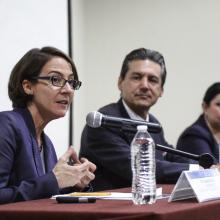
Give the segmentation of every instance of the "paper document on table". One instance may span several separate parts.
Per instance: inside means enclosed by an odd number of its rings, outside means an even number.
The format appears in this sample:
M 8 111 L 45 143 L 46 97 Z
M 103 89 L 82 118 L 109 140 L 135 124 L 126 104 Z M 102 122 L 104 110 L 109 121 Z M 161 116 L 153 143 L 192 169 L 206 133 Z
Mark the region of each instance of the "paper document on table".
M 85 197 L 89 198 L 90 197 L 98 199 L 109 200 L 132 200 L 132 193 L 128 193 L 114 192 L 75 192 L 73 193 L 60 195 L 56 195 L 52 196 L 52 199 L 56 199 L 56 197 L 63 197 L 67 196 L 80 197 Z M 159 188 L 158 187 L 156 191 L 157 199 L 167 198 L 167 195 L 165 196 L 162 195 L 162 187 Z

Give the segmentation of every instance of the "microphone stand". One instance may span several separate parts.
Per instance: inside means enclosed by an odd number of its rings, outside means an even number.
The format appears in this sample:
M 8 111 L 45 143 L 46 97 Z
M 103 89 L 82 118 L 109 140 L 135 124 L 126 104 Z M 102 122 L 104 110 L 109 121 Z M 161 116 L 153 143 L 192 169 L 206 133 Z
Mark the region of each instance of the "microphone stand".
M 206 169 L 206 168 L 210 168 L 213 164 L 214 163 L 214 159 L 213 156 L 207 153 L 200 155 L 198 155 L 186 152 L 172 148 L 168 147 L 158 144 L 156 144 L 156 149 L 162 151 L 167 152 L 172 154 L 177 155 L 191 159 L 198 161 L 199 165 Z M 137 130 L 137 128 L 133 126 L 132 127 L 129 123 L 123 122 L 122 122 L 120 127 L 120 131 L 123 132 L 128 132 L 135 133 Z M 159 124 L 157 125 L 158 124 L 149 123 L 150 126 L 148 126 L 148 132 L 153 133 L 157 133 L 161 131 L 162 129 L 162 128 Z M 119 127 L 117 123 L 117 125 L 113 123 L 112 122 L 111 126 L 117 128 Z M 107 127 L 110 125 L 107 125 L 103 124 L 103 127 Z M 143 125 L 145 125 L 144 122 Z M 141 121 L 140 124 L 141 126 Z M 138 122 L 139 124 L 139 121 Z
M 214 161 L 214 160 L 213 156 L 207 153 L 200 155 L 198 155 L 190 153 L 175 149 L 168 147 L 162 145 L 156 144 L 156 149 L 159 150 L 167 152 L 173 154 L 181 156 L 198 161 L 200 166 L 202 166 L 204 168 L 209 168 L 213 165 Z

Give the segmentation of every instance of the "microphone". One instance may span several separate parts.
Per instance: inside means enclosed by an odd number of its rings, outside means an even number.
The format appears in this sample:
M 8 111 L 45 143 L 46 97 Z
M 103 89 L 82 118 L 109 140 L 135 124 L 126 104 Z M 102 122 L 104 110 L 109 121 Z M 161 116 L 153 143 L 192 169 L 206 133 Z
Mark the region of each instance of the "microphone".
M 88 113 L 87 117 L 86 118 L 86 122 L 88 126 L 93 128 L 104 127 L 112 127 L 119 128 L 122 130 L 133 132 L 136 132 L 137 130 L 137 126 L 140 125 L 147 125 L 148 129 L 149 132 L 154 133 L 159 133 L 162 129 L 161 125 L 160 124 L 147 122 L 146 121 L 136 120 L 124 118 L 115 117 L 104 115 L 102 113 L 95 111 Z
M 137 126 L 140 125 L 147 125 L 148 127 L 148 131 L 152 133 L 159 133 L 162 129 L 161 125 L 156 123 L 152 123 L 144 121 L 139 120 L 135 120 L 124 118 L 115 117 L 104 115 L 102 113 L 95 111 L 88 113 L 87 117 L 86 118 L 86 122 L 88 126 L 93 128 L 104 127 L 112 127 L 119 128 L 123 131 L 137 132 Z M 212 166 L 214 162 L 214 158 L 209 154 L 207 153 L 200 155 L 193 154 L 179 150 L 161 145 L 157 144 L 155 145 L 158 151 L 159 150 L 184 157 L 198 161 L 199 165 L 203 167 L 204 168 L 208 168 Z
M 214 161 L 214 160 L 213 156 L 208 153 L 206 153 L 199 155 L 194 154 L 186 152 L 172 148 L 157 144 L 156 145 L 156 149 L 159 150 L 171 153 L 172 154 L 178 155 L 184 157 L 198 161 L 199 165 L 203 167 L 204 168 L 209 168 L 213 165 Z

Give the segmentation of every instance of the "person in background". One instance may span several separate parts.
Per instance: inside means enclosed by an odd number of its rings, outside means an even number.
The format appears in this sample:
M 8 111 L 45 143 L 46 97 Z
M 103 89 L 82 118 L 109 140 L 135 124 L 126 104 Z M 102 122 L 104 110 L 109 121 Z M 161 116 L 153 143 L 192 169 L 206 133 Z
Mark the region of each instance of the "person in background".
M 12 102 L 13 110 L 0 112 L 0 203 L 6 203 L 50 197 L 55 194 L 70 192 L 74 190 L 80 191 L 86 190 L 90 181 L 94 179 L 94 173 L 96 166 L 85 158 L 78 159 L 76 153 L 71 146 L 58 161 L 56 155 L 54 147 L 50 139 L 44 132 L 45 126 L 51 121 L 65 116 L 74 95 L 74 91 L 80 88 L 81 83 L 78 79 L 77 70 L 72 60 L 60 50 L 52 47 L 44 47 L 41 49 L 33 48 L 25 54 L 14 67 L 11 73 L 8 86 L 8 93 Z M 71 159 L 75 164 L 72 166 L 67 163 Z
M 220 159 L 220 82 L 216 82 L 209 87 L 205 93 L 202 104 L 202 108 L 203 112 L 195 122 L 190 126 L 183 131 L 179 138 L 177 142 L 177 148 L 181 150 L 200 155 L 206 153 L 211 154 L 214 158 L 214 163 L 219 163 Z
M 130 52 L 125 58 L 123 62 L 121 72 L 118 81 L 118 87 L 121 93 L 121 97 L 118 102 L 110 104 L 99 109 L 99 112 L 109 116 L 143 120 L 154 123 L 160 123 L 153 115 L 149 113 L 150 109 L 163 94 L 163 90 L 166 77 L 166 70 L 164 58 L 159 52 L 143 48 L 139 48 Z M 113 128 L 91 128 L 86 125 L 82 133 L 81 142 L 80 155 L 88 158 L 97 165 L 96 177 L 92 183 L 95 190 L 111 189 L 131 186 L 132 176 L 131 168 L 130 147 L 134 134 L 124 132 L 119 129 Z M 156 175 L 157 183 L 175 183 L 183 170 L 189 170 L 188 159 L 172 156 L 168 154 L 164 155 L 164 152 L 157 150 L 156 153 Z M 155 143 L 171 147 L 164 138 L 163 130 L 158 133 L 151 133 L 152 138 L 154 139 Z

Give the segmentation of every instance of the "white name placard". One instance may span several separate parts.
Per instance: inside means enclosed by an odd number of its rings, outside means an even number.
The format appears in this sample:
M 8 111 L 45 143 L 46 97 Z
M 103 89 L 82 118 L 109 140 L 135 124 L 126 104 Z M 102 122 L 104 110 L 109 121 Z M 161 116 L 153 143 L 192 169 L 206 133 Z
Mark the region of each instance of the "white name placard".
M 220 174 L 218 170 L 219 169 L 203 169 L 205 170 L 189 171 L 183 171 L 176 184 L 174 188 L 168 201 L 171 202 L 173 201 L 186 199 L 193 198 L 197 198 L 198 202 L 203 202 L 213 200 L 220 199 Z

